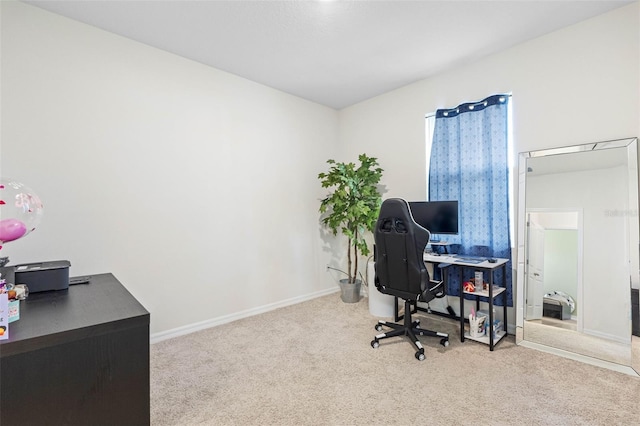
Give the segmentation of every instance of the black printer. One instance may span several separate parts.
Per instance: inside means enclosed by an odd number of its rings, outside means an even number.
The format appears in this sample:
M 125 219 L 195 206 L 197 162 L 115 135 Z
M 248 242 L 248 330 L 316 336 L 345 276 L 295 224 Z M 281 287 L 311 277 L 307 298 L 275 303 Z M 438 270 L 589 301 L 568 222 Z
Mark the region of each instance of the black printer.
M 66 260 L 60 260 L 58 261 L 51 261 L 22 264 L 13 266 L 15 284 L 26 284 L 30 293 L 34 293 L 55 290 L 64 290 L 69 288 L 69 274 L 70 262 Z

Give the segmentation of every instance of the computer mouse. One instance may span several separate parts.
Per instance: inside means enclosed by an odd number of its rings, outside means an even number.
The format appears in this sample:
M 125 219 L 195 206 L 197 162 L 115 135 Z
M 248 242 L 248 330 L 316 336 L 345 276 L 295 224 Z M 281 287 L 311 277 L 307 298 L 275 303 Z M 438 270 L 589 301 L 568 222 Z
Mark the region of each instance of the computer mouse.
M 497 261 L 497 259 L 495 258 L 489 258 L 488 261 L 490 263 L 496 263 Z

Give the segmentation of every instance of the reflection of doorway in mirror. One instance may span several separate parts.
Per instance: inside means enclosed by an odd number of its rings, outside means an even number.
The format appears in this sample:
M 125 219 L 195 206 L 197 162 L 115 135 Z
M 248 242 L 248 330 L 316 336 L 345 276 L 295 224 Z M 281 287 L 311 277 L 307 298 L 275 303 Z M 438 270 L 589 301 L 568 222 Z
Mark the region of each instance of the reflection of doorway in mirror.
M 582 330 L 579 312 L 582 293 L 580 236 L 581 210 L 566 211 L 546 210 L 530 211 L 528 215 L 528 228 L 526 304 L 525 317 L 527 321 L 535 321 L 540 324 L 577 331 Z M 552 296 L 545 300 L 545 295 Z
M 529 241 L 527 264 L 528 265 L 527 284 L 526 311 L 526 320 L 542 320 L 543 314 L 544 280 L 544 240 L 545 232 L 544 227 L 531 218 L 528 223 Z
M 583 271 L 582 233 L 583 209 L 556 210 L 552 209 L 528 209 L 528 231 L 526 260 L 528 264 L 525 288 L 527 300 L 525 314 L 525 322 L 524 337 L 528 341 L 624 365 L 630 365 L 631 361 L 628 345 L 600 335 L 591 335 L 583 329 L 584 309 L 580 310 L 584 300 L 582 269 Z M 575 302 L 575 310 L 571 318 L 562 320 L 544 314 L 544 295 L 555 291 L 570 295 Z M 543 304 L 542 316 L 536 307 Z
M 544 268 L 544 275 L 546 278 L 544 288 L 545 294 L 559 293 L 569 295 L 573 301 L 578 300 L 578 280 L 577 276 L 578 266 L 578 229 L 545 229 L 545 241 L 544 253 L 545 257 Z M 574 320 L 579 310 L 580 306 L 574 303 L 571 315 Z

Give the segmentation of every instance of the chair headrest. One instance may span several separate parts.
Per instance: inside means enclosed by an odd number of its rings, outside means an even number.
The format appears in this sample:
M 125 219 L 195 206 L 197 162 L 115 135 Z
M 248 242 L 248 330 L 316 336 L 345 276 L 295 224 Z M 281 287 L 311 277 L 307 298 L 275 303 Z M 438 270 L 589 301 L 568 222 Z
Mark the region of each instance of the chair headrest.
M 414 221 L 408 202 L 406 200 L 399 198 L 390 198 L 383 201 L 380 209 L 378 226 L 384 230 L 384 227 L 394 227 L 397 232 L 406 232 L 411 228 L 417 227 L 422 230 L 429 232 Z

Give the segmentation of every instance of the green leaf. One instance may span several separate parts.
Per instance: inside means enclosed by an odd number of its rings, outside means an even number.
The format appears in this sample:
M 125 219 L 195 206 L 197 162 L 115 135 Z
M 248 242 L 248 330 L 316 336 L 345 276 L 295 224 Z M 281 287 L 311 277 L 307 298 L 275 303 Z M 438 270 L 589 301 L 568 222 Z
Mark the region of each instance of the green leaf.
M 326 161 L 330 166 L 328 172 L 319 173 L 318 177 L 323 188 L 329 188 L 330 192 L 320 203 L 319 211 L 322 216 L 321 222 L 331 230 L 335 236 L 338 231 L 350 239 L 348 250 L 353 249 L 356 256 L 359 250 L 363 255 L 369 255 L 369 249 L 365 237 L 366 232 L 371 232 L 374 228 L 381 203 L 381 195 L 378 190 L 378 184 L 382 176 L 383 169 L 378 166 L 377 158 L 369 157 L 365 154 L 359 154 L 358 159 L 360 164 L 356 167 L 355 163 L 339 163 L 332 159 Z M 349 280 L 355 279 L 358 272 L 349 270 Z

